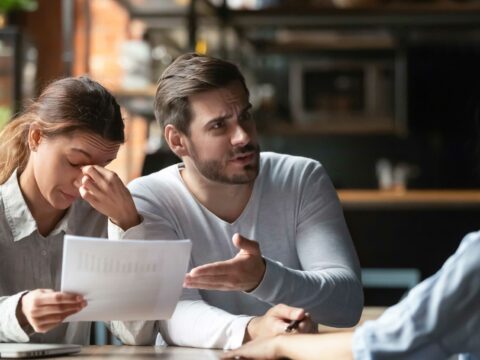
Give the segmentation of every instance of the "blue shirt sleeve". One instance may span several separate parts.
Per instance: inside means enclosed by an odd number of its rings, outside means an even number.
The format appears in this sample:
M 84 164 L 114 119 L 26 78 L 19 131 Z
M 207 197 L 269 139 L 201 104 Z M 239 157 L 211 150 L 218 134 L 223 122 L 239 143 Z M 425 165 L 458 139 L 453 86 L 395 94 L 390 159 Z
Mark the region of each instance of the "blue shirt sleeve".
M 466 235 L 456 253 L 449 258 L 438 272 L 412 289 L 406 298 L 396 305 L 388 309 L 379 319 L 367 322 L 355 331 L 353 342 L 354 359 L 446 359 L 454 354 L 469 353 L 472 359 L 480 359 L 480 231 Z

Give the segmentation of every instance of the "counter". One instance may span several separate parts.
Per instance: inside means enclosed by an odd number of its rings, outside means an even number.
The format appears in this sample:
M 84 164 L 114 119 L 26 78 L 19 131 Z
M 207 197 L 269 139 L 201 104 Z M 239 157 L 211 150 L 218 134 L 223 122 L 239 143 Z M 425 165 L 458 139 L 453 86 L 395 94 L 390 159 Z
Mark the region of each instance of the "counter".
M 347 189 L 349 190 L 339 190 L 338 194 L 344 209 L 393 209 L 426 208 L 431 209 L 450 208 L 480 208 L 480 190 L 417 190 L 395 191 L 365 190 Z

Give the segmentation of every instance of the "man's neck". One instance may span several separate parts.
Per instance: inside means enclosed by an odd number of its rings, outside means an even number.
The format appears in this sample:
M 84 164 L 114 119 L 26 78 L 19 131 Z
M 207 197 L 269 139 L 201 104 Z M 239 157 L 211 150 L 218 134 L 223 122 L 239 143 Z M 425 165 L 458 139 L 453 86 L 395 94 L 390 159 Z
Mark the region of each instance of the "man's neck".
M 232 223 L 240 217 L 248 202 L 252 193 L 254 183 L 242 184 L 226 184 L 212 181 L 207 179 L 199 174 L 185 168 L 179 172 L 183 180 L 189 190 L 192 194 L 201 204 L 218 217 L 227 222 Z

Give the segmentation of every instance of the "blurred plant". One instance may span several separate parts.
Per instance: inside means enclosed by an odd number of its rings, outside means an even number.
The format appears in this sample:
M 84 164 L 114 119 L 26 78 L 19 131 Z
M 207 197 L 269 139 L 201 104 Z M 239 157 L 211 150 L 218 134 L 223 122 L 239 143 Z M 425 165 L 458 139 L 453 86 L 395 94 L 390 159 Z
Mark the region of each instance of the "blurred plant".
M 0 131 L 4 126 L 10 119 L 11 115 L 11 111 L 9 107 L 4 106 L 0 106 Z
M 38 5 L 37 0 L 1 0 L 0 3 L 0 13 L 4 13 L 5 14 L 11 11 L 17 10 L 34 11 L 38 8 Z

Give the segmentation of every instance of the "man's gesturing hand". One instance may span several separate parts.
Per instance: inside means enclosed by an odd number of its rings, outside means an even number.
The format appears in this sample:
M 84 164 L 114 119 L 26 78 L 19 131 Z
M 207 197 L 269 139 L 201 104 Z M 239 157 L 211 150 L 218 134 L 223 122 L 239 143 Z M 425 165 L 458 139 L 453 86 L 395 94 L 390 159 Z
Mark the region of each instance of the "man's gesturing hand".
M 192 288 L 216 290 L 233 290 L 250 291 L 256 288 L 262 280 L 266 267 L 265 262 L 261 255 L 259 244 L 255 241 L 250 240 L 243 237 L 237 233 L 232 238 L 233 244 L 240 250 L 235 257 L 230 260 L 212 263 L 200 266 L 193 269 L 186 275 L 183 286 L 188 288 Z

